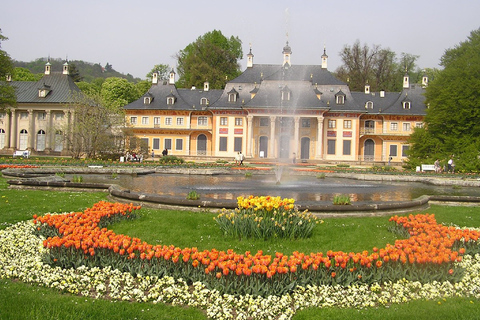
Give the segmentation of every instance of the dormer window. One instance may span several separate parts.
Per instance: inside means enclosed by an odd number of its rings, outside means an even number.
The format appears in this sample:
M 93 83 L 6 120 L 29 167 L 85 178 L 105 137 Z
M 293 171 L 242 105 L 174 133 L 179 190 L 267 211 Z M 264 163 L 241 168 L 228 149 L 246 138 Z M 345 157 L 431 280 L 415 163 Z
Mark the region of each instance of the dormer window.
M 205 106 L 207 106 L 209 103 L 208 99 L 204 97 L 202 99 L 201 97 L 200 104 L 200 105 Z
M 289 101 L 291 97 L 291 91 L 286 85 L 281 91 L 281 100 L 284 101 Z
M 238 92 L 233 88 L 231 88 L 233 89 L 228 92 L 228 102 L 236 102 L 238 97 Z
M 339 91 L 335 96 L 336 100 L 336 104 L 341 105 L 345 104 L 346 96 L 342 91 Z
M 367 101 L 365 105 L 365 109 L 373 109 L 373 102 L 371 101 Z
M 38 95 L 40 98 L 44 98 L 49 94 L 51 90 L 49 85 L 46 85 L 45 82 L 41 88 L 39 88 Z
M 402 104 L 404 109 L 411 109 L 411 102 L 409 101 L 403 101 Z
M 145 96 L 144 99 L 144 104 L 147 105 L 151 104 L 153 100 L 153 96 L 152 96 L 149 94 Z
M 172 93 L 168 95 L 167 98 L 167 105 L 173 105 L 175 103 L 176 99 L 176 98 Z

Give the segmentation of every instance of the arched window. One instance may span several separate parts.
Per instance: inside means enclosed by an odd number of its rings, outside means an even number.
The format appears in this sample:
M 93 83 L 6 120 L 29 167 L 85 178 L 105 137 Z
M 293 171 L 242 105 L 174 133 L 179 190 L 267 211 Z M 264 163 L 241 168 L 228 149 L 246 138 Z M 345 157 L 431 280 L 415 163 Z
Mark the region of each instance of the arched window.
M 28 132 L 26 129 L 22 129 L 20 132 L 19 141 L 19 149 L 21 150 L 25 150 L 27 149 L 28 139 Z
M 37 139 L 36 150 L 39 151 L 43 151 L 45 150 L 46 138 L 45 131 L 43 130 L 39 130 L 37 133 Z
M 55 133 L 55 138 L 54 151 L 59 152 L 63 151 L 63 132 L 59 130 L 58 129 Z
M 5 131 L 4 129 L 0 129 L 0 149 L 3 149 L 5 146 Z

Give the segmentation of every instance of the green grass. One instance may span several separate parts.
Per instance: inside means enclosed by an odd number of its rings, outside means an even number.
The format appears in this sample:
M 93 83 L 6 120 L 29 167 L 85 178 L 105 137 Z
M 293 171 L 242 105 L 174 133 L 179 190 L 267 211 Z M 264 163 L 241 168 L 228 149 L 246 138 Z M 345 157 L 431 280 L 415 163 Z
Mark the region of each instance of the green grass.
M 233 249 L 238 252 L 263 250 L 267 254 L 279 251 L 288 254 L 296 250 L 303 252 L 335 250 L 350 251 L 371 250 L 374 246 L 381 247 L 388 243 L 393 243 L 397 238 L 387 230 L 388 217 L 325 219 L 325 223 L 318 225 L 311 238 L 297 241 L 261 240 L 238 241 L 223 237 L 213 220 L 216 214 L 142 208 L 140 219 L 127 223 L 120 223 L 112 226 L 113 231 L 138 237 L 153 244 L 173 244 L 180 247 L 197 247 L 201 250 L 215 248 L 219 250 Z M 33 286 L 8 279 L 0 279 L 0 319 L 78 319 L 80 314 L 83 319 L 206 319 L 203 311 L 184 307 L 99 300 L 59 293 L 55 290 Z M 312 308 L 298 312 L 294 319 L 409 319 L 476 319 L 480 313 L 480 301 L 463 298 L 431 301 L 413 301 L 408 303 L 386 307 L 360 309 Z M 99 200 L 105 200 L 108 194 L 99 192 L 91 193 L 7 189 L 6 178 L 0 177 L 0 229 L 15 222 L 31 219 L 33 214 L 43 214 L 47 212 L 81 211 Z M 435 213 L 439 222 L 461 226 L 480 227 L 480 207 L 455 207 L 433 206 L 424 212 Z

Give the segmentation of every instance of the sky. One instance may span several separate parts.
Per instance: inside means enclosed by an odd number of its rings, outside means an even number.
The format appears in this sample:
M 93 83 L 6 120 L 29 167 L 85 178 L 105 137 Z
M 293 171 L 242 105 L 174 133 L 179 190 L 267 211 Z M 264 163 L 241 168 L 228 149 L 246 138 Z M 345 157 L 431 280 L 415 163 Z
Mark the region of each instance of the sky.
M 351 46 L 357 41 L 370 47 L 377 45 L 394 51 L 398 56 L 403 52 L 419 56 L 417 63 L 418 68 L 439 68 L 440 59 L 446 50 L 466 41 L 472 30 L 480 29 L 480 0 L 362 0 L 319 1 L 315 0 L 245 0 L 237 2 L 221 0 L 201 1 L 183 0 L 179 1 L 139 0 L 90 0 L 76 1 L 54 0 L 8 0 L 0 6 L 0 30 L 9 40 L 1 42 L 1 47 L 13 60 L 26 61 L 49 57 L 98 63 L 105 67 L 107 61 L 117 71 L 144 79 L 147 73 L 157 64 L 164 64 L 176 68 L 175 54 L 209 31 L 219 30 L 227 37 L 233 36 L 241 39 L 244 56 L 240 62 L 242 71 L 246 68 L 246 56 L 251 46 L 255 64 L 281 64 L 283 60 L 282 51 L 287 39 L 292 50 L 291 63 L 299 65 L 320 65 L 324 47 L 328 56 L 328 70 L 333 71 L 342 64 L 339 53 L 346 45 Z

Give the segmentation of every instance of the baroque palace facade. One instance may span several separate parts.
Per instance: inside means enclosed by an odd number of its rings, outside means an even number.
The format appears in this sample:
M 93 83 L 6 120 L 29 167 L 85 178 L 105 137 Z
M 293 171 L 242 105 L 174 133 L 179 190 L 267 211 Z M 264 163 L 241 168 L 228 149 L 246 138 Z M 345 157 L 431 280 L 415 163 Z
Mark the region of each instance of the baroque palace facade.
M 17 98 L 17 104 L 14 108 L 10 108 L 5 112 L 0 112 L 0 154 L 11 154 L 16 150 L 29 150 L 31 154 L 42 155 L 69 155 L 68 151 L 69 147 L 66 142 L 62 130 L 72 121 L 73 116 L 67 105 L 71 102 L 72 93 L 81 91 L 69 75 L 68 62 L 64 63 L 62 72 L 52 72 L 50 63 L 46 62 L 44 76 L 39 81 L 12 81 L 8 76 L 6 80 L 9 84 L 15 87 Z
M 401 162 L 406 158 L 407 140 L 414 127 L 422 126 L 426 109 L 423 93 L 429 79 L 424 76 L 421 84 L 411 84 L 407 73 L 403 76 L 403 92 L 371 92 L 367 83 L 364 92 L 350 92 L 348 84 L 335 78 L 327 69 L 328 56 L 323 52 L 320 65 L 291 65 L 292 50 L 287 43 L 283 50 L 283 64 L 254 64 L 252 50 L 247 55 L 247 68 L 240 76 L 228 82 L 223 90 L 211 90 L 207 81 L 202 88 L 181 89 L 175 87 L 175 72 L 171 70 L 168 81 L 160 81 L 157 74 L 153 75 L 151 88 L 143 97 L 125 106 L 127 121 L 136 136 L 144 141 L 156 155 L 168 148 L 169 154 L 195 158 L 206 157 L 231 159 L 240 151 L 249 159 L 291 159 L 295 157 L 297 161 L 357 162 Z

